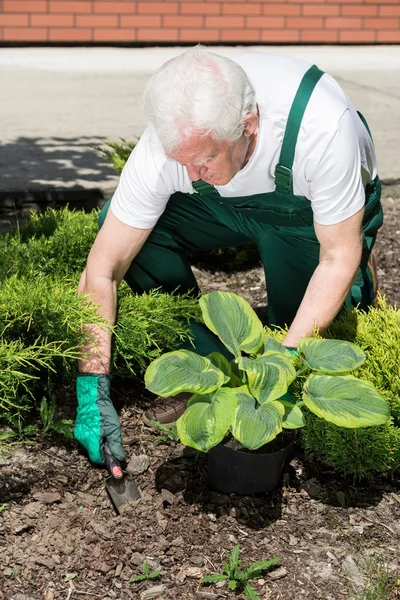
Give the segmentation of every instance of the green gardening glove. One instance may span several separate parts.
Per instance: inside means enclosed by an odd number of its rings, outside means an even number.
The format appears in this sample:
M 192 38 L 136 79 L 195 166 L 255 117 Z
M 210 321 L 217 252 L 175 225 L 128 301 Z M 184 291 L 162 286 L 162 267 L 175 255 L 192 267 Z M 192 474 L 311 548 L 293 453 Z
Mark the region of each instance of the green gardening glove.
M 112 403 L 110 395 L 110 384 L 108 376 L 104 374 L 81 374 L 77 376 L 76 386 L 78 405 L 74 431 L 74 437 L 87 449 L 91 462 L 104 464 L 103 446 L 106 439 L 111 452 L 116 459 L 125 460 L 125 453 L 123 449 L 119 417 Z

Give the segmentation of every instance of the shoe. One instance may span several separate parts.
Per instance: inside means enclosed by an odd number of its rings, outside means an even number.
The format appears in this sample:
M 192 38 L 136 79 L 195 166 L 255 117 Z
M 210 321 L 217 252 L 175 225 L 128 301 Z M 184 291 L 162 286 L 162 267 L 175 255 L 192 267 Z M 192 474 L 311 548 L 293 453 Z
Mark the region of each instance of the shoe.
M 167 398 L 160 396 L 156 397 L 154 407 L 148 409 L 143 413 L 142 418 L 145 424 L 154 428 L 152 421 L 157 421 L 167 427 L 172 427 L 174 423 L 184 413 L 188 399 L 194 394 L 188 393 L 181 393 L 181 394 Z

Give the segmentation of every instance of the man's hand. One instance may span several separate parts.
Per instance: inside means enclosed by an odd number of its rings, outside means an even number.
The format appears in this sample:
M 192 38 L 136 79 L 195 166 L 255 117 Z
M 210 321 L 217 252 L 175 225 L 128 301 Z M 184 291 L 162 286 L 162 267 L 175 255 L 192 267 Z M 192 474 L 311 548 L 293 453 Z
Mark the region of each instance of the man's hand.
M 76 387 L 78 403 L 77 416 L 74 431 L 74 436 L 88 451 L 90 460 L 96 463 L 104 464 L 103 446 L 106 439 L 111 452 L 117 460 L 125 460 L 125 454 L 122 443 L 121 431 L 119 418 L 110 398 L 110 384 L 108 376 L 104 374 L 82 374 L 77 377 Z

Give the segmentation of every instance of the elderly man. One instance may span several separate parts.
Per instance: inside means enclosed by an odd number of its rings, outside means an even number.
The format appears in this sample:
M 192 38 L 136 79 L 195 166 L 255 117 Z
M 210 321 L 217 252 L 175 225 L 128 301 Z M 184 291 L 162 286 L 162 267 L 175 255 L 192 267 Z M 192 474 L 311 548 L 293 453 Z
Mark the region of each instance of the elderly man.
M 365 121 L 333 78 L 301 60 L 273 55 L 246 54 L 230 60 L 198 46 L 165 63 L 151 79 L 144 94 L 144 107 L 149 125 L 129 158 L 113 198 L 100 215 L 102 227 L 91 250 L 78 292 L 90 295 L 110 324 L 115 320 L 118 283 L 124 278 L 136 294 L 157 287 L 166 292 L 176 291 L 199 293 L 186 253 L 187 249 L 208 250 L 256 241 L 265 270 L 268 299 L 268 317 L 271 325 L 290 326 L 283 343 L 292 349 L 316 327 L 326 329 L 343 305 L 367 307 L 373 303 L 375 291 L 368 261 L 382 218 L 379 182 L 373 143 Z M 108 378 L 112 337 L 104 330 L 91 325 L 99 344 L 81 364 L 77 383 L 78 409 L 75 436 L 88 450 L 92 461 L 103 462 L 103 440 L 107 439 L 115 458 L 124 459 L 118 416 L 111 402 Z M 157 401 L 143 419 L 172 423 L 185 409 L 184 398 Z M 204 355 L 220 348 L 218 340 L 205 328 L 193 325 L 195 349 Z

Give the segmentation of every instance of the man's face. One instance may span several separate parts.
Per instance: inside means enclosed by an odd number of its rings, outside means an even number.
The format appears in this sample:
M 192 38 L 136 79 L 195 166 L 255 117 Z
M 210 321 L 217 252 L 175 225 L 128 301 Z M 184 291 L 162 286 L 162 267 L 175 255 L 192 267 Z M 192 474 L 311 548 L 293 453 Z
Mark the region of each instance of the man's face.
M 246 154 L 249 140 L 242 135 L 238 140 L 232 143 L 214 140 L 210 134 L 203 135 L 199 134 L 194 134 L 183 142 L 179 148 L 170 154 L 170 157 L 186 167 L 191 180 L 194 181 L 201 179 L 206 182 L 215 185 L 225 185 L 235 176 L 242 167 Z

